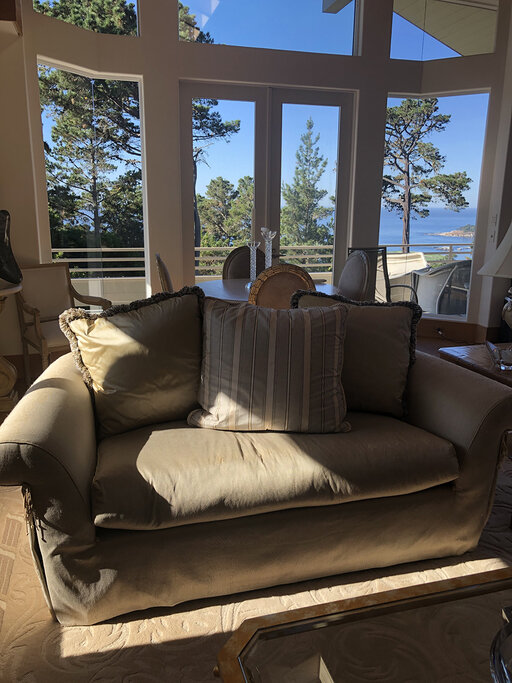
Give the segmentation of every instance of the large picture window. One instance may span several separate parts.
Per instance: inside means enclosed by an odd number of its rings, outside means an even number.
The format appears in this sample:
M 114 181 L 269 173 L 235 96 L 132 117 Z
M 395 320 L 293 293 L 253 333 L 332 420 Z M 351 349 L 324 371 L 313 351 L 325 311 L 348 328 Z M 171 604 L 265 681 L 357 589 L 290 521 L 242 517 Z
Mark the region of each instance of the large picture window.
M 429 60 L 489 53 L 494 52 L 498 10 L 498 0 L 394 0 L 391 51 L 391 57 L 396 59 Z
M 403 283 L 414 286 L 424 313 L 463 316 L 467 311 L 475 234 L 480 177 L 488 99 L 486 93 L 437 98 L 390 98 L 388 102 L 382 198 L 382 207 L 379 243 L 387 246 L 389 274 L 393 285 Z M 396 288 L 397 296 L 403 296 L 402 288 Z
M 301 0 L 259 0 L 255 2 L 241 2 L 237 0 L 191 0 L 186 3 L 178 2 L 180 19 L 179 32 L 180 39 L 238 46 L 346 55 L 352 54 L 353 44 L 355 0 L 344 0 L 340 2 Z
M 123 277 L 132 281 L 131 289 L 126 281 L 121 298 L 129 301 L 144 293 L 144 251 L 139 103 L 139 88 L 136 82 L 89 78 L 40 64 L 39 77 L 43 132 L 45 152 L 52 255 L 53 259 L 64 259 L 69 262 L 71 274 L 80 290 L 96 287 L 100 278 L 106 284 L 109 280 Z M 121 300 L 118 292 L 109 291 L 115 301 Z

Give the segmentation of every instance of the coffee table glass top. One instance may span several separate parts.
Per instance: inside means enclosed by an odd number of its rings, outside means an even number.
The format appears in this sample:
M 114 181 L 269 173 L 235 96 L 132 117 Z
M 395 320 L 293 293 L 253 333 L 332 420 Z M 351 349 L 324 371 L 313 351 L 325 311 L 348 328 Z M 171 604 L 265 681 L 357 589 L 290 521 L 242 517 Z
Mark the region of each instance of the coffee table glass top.
M 248 640 L 231 663 L 237 666 L 225 666 L 220 652 L 219 661 L 222 678 L 226 683 L 241 681 L 252 683 L 358 683 L 365 681 L 397 683 L 404 681 L 455 682 L 490 681 L 489 653 L 492 640 L 503 625 L 501 613 L 503 606 L 512 605 L 512 571 L 507 569 L 495 575 L 508 578 L 470 586 L 470 579 L 450 580 L 351 599 L 329 604 L 337 608 L 331 612 L 329 605 L 312 607 L 318 613 L 313 617 L 294 620 L 293 614 L 281 617 L 292 620 L 279 624 L 279 614 L 250 620 L 261 624 L 251 635 L 247 630 Z M 306 610 L 296 610 L 302 617 Z

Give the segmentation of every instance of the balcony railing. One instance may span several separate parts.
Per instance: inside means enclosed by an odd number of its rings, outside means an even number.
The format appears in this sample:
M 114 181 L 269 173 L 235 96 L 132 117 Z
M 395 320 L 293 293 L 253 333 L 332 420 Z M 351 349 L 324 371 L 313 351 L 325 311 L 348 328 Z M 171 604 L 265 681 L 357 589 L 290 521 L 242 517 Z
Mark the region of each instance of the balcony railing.
M 144 258 L 144 249 L 132 247 L 106 247 L 96 248 L 77 247 L 73 248 L 52 248 L 52 259 L 69 263 L 71 276 L 75 279 L 88 278 L 97 278 L 101 279 L 125 277 L 132 278 L 143 278 L 145 273 Z M 313 274 L 332 273 L 333 245 L 281 245 L 279 257 L 283 261 L 299 265 Z M 462 258 L 471 258 L 473 245 L 462 245 L 455 243 L 437 243 L 435 244 L 409 244 L 410 251 L 422 251 L 430 265 L 435 265 Z M 197 280 L 221 277 L 224 260 L 233 248 L 227 247 L 200 247 L 195 250 L 196 264 L 195 268 Z M 386 245 L 390 252 L 401 251 L 402 244 Z

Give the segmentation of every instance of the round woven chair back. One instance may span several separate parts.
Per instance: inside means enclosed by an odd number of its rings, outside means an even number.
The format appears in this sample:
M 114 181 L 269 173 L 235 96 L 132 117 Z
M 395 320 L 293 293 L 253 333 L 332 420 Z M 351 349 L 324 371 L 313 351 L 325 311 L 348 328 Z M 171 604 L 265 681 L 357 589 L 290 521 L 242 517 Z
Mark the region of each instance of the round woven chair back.
M 290 300 L 293 293 L 300 289 L 304 290 L 315 291 L 315 286 L 311 277 L 308 272 L 298 266 L 291 264 L 278 264 L 265 270 L 260 274 L 252 285 L 250 290 L 248 299 L 249 303 L 265 307 L 279 309 L 286 309 L 290 308 Z

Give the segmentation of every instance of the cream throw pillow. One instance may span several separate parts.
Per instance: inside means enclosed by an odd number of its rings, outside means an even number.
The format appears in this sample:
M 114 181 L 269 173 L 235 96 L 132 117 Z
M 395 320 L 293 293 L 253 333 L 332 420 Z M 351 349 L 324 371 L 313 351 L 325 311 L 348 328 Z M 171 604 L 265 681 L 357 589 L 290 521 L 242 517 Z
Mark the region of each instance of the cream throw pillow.
M 61 329 L 69 340 L 77 364 L 86 383 L 93 393 L 99 436 L 104 437 L 149 424 L 186 418 L 191 409 L 197 406 L 197 393 L 199 388 L 202 351 L 202 303 L 204 296 L 202 290 L 195 287 L 182 289 L 178 292 L 157 294 L 148 299 L 113 307 L 100 313 L 92 313 L 79 309 L 69 309 L 60 316 Z
M 191 412 L 187 420 L 191 425 L 216 429 L 248 431 L 334 432 L 347 431 L 350 427 L 345 421 L 346 406 L 341 381 L 341 371 L 343 359 L 343 342 L 347 309 L 344 305 L 306 310 L 278 310 L 245 304 L 234 304 L 206 298 L 204 309 L 204 331 L 202 375 L 199 399 L 202 409 Z
M 378 303 L 374 302 L 354 302 L 340 295 L 327 295 L 317 292 L 313 293 L 300 290 L 293 295 L 291 303 L 292 308 L 307 309 L 318 306 L 336 306 L 343 302 L 349 306 L 346 330 L 344 363 L 341 378 L 345 392 L 348 410 L 373 412 L 389 414 L 396 417 L 403 417 L 405 410 L 404 397 L 409 369 L 415 358 L 416 327 L 422 312 L 420 306 L 411 302 Z

